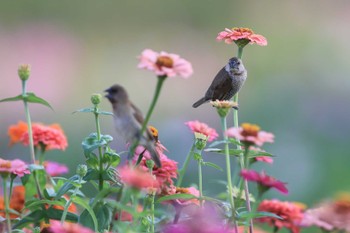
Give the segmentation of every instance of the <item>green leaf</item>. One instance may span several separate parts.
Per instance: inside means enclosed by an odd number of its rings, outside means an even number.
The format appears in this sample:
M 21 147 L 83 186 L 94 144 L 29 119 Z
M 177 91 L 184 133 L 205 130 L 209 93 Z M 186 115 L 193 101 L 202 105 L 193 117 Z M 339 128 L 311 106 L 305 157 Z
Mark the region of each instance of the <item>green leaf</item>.
M 98 222 L 98 232 L 103 232 L 106 228 L 107 230 L 112 220 L 112 211 L 109 206 L 108 206 L 101 202 L 99 202 L 93 209 L 97 220 Z M 91 215 L 89 214 L 87 210 L 84 210 L 80 216 L 79 221 L 79 223 L 83 225 L 84 226 L 91 228 L 89 229 L 94 229 L 93 222 Z
M 221 154 L 225 154 L 226 153 L 224 149 L 216 148 L 208 148 L 204 150 L 207 152 L 213 152 Z M 229 155 L 234 156 L 238 156 L 243 153 L 245 152 L 242 150 L 234 149 L 230 149 L 229 151 Z
M 283 218 L 273 213 L 267 212 L 253 212 L 243 211 L 237 214 L 239 218 L 249 219 L 249 220 L 254 218 L 269 217 L 276 218 L 282 220 L 283 220 Z
M 104 111 L 99 111 L 98 113 L 102 115 L 109 115 L 113 116 L 114 114 L 110 112 Z
M 230 141 L 222 140 L 217 140 L 219 141 L 215 141 L 209 145 L 210 148 L 215 147 L 222 144 L 228 143 Z
M 86 181 L 95 180 L 99 180 L 99 176 L 100 176 L 99 170 L 95 169 L 89 168 L 86 175 L 84 176 L 84 180 Z
M 18 95 L 18 96 L 7 98 L 0 100 L 0 102 L 7 102 L 14 101 L 23 100 L 24 99 L 22 95 Z
M 49 103 L 45 100 L 44 99 L 37 96 L 34 93 L 28 92 L 25 97 L 24 97 L 27 102 L 33 103 L 37 103 L 43 105 L 52 109 L 53 111 L 53 109 Z
M 25 208 L 29 209 L 30 210 L 31 210 L 36 207 L 41 206 L 45 204 L 52 205 L 56 205 L 63 206 L 66 204 L 61 201 L 55 200 L 49 200 L 43 199 L 45 200 L 39 200 L 31 201 L 28 205 L 28 201 L 25 205 Z
M 74 183 L 78 181 L 79 180 L 79 176 L 77 175 L 75 175 L 73 176 L 66 181 L 57 192 L 56 197 L 56 199 L 59 199 L 60 198 L 65 194 L 71 189 L 75 187 Z
M 107 168 L 109 169 L 103 171 L 102 174 L 103 179 L 107 181 L 113 181 L 111 182 L 115 183 L 119 182 L 119 175 L 116 169 L 112 167 Z
M 46 211 L 48 218 L 56 220 L 61 220 L 61 218 L 63 214 L 64 211 L 59 209 L 56 209 L 52 207 L 51 207 Z M 78 217 L 77 215 L 70 212 L 67 212 L 66 219 L 67 221 L 76 222 L 78 221 Z
M 44 166 L 42 165 L 34 164 L 30 164 L 28 167 L 31 172 L 35 171 L 36 170 L 45 170 Z
M 218 170 L 223 171 L 223 169 L 218 165 L 214 163 L 208 162 L 203 162 L 203 165 L 212 167 Z
M 99 166 L 99 162 L 96 156 L 93 156 L 89 157 L 86 161 L 87 165 L 92 168 L 97 169 Z
M 94 224 L 94 226 L 93 228 L 96 233 L 98 230 L 98 224 L 97 219 L 93 210 L 90 206 L 88 202 L 87 202 L 81 198 L 77 196 L 75 196 L 73 200 L 73 202 L 83 207 L 90 215 L 90 217 L 91 217 Z M 80 219 L 79 220 L 80 222 Z
M 23 218 L 13 226 L 14 229 L 19 228 L 21 229 L 22 228 L 32 223 L 37 223 L 41 222 L 44 217 L 46 216 L 46 212 L 41 210 L 37 210 L 33 212 L 32 212 Z
M 273 155 L 267 152 L 262 151 L 258 151 L 250 150 L 248 156 L 249 157 L 251 158 L 261 156 L 267 156 L 272 157 Z
M 166 201 L 178 199 L 183 199 L 187 200 L 192 199 L 197 199 L 199 198 L 191 194 L 174 194 L 172 195 L 164 196 L 158 199 L 157 202 L 158 203 L 162 203 L 160 202 Z
M 92 133 L 87 137 L 86 137 L 82 143 L 83 151 L 84 149 L 84 154 L 87 158 L 91 157 L 90 154 L 91 152 L 99 147 L 105 146 L 106 145 L 113 140 L 113 137 L 109 135 L 101 135 L 100 141 L 99 139 L 98 141 L 97 133 Z
M 80 109 L 73 112 L 72 114 L 74 114 L 78 112 L 86 113 L 90 112 L 94 112 L 94 108 L 82 108 L 84 109 Z

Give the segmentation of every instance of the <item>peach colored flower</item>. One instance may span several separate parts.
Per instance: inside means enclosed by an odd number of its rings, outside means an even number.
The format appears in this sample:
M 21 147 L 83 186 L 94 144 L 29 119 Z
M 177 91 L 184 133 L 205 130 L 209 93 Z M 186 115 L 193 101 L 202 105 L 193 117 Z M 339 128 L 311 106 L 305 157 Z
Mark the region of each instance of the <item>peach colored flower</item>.
M 50 176 L 57 176 L 68 173 L 69 171 L 68 167 L 64 164 L 56 163 L 58 162 L 49 161 L 45 161 L 44 164 L 43 164 L 46 171 Z
M 261 35 L 257 34 L 254 34 L 254 33 L 251 29 L 247 28 L 242 28 L 236 27 L 231 29 L 225 28 L 225 30 L 218 33 L 218 35 L 216 39 L 219 41 L 224 40 L 226 44 L 230 44 L 234 41 L 245 40 L 247 40 L 247 43 L 253 44 L 255 43 L 261 46 L 265 46 L 267 45 L 267 41 L 265 37 Z
M 46 228 L 45 228 L 40 232 L 59 233 L 94 233 L 94 231 L 88 228 L 82 226 L 76 223 L 71 223 L 65 222 L 62 224 L 61 225 L 60 221 L 50 221 L 50 226 Z
M 267 233 L 267 232 L 255 227 L 254 228 L 254 233 Z M 239 226 L 238 229 L 238 233 L 245 233 L 245 228 L 243 226 Z M 233 230 L 229 233 L 234 233 L 234 230 Z
M 18 125 L 11 125 L 8 130 L 8 135 L 10 138 L 10 143 L 8 144 L 12 145 L 16 143 L 20 142 L 23 134 L 28 131 L 28 128 L 26 123 L 22 121 L 20 121 L 16 124 Z
M 162 166 L 160 168 L 156 166 L 153 167 L 152 172 L 152 173 L 155 177 L 158 184 L 159 191 L 160 191 L 166 187 L 173 184 L 173 179 L 177 178 L 177 162 L 168 158 L 165 154 L 161 153 L 159 153 Z M 148 167 L 147 166 L 146 161 L 151 159 L 151 154 L 147 151 L 143 152 L 143 157 L 139 165 L 139 168 L 143 170 L 145 172 L 149 171 Z M 138 146 L 135 151 L 134 162 L 135 164 L 140 154 L 144 151 L 144 147 L 140 146 Z
M 258 207 L 258 211 L 261 211 L 273 213 L 279 216 L 284 219 L 279 219 L 271 217 L 266 217 L 258 218 L 256 221 L 264 223 L 268 223 L 269 225 L 280 229 L 284 227 L 289 229 L 293 233 L 300 233 L 300 223 L 303 218 L 303 213 L 301 208 L 297 205 L 293 203 L 289 202 L 284 202 L 277 200 L 263 200 Z
M 157 181 L 154 176 L 147 172 L 139 168 L 132 168 L 128 166 L 125 166 L 120 169 L 119 170 L 120 178 L 123 183 L 128 186 L 140 189 L 147 189 L 158 188 L 159 185 Z
M 190 129 L 193 133 L 200 133 L 210 138 L 207 140 L 210 142 L 214 140 L 218 137 L 218 134 L 214 128 L 210 128 L 207 124 L 200 122 L 196 120 L 197 121 L 189 121 L 185 123 Z
M 274 142 L 274 134 L 263 131 L 260 131 L 260 127 L 257 125 L 246 123 L 244 123 L 240 125 L 242 126 L 238 128 L 233 127 L 228 129 L 226 132 L 227 136 L 236 138 L 249 146 L 254 145 L 261 146 L 265 143 L 267 142 L 271 143 Z
M 253 170 L 251 170 L 243 169 L 240 174 L 243 178 L 249 181 L 257 182 L 260 188 L 258 188 L 262 191 L 266 191 L 271 188 L 274 188 L 284 194 L 288 194 L 288 190 L 283 182 L 279 181 L 272 177 L 265 174 L 265 172 L 259 173 Z
M 324 229 L 330 231 L 334 230 L 350 232 L 350 194 L 342 194 L 334 200 L 328 200 L 321 203 L 316 207 L 312 209 L 307 210 L 304 215 L 304 217 L 301 223 L 302 226 L 316 226 Z
M 194 196 L 199 197 L 200 193 L 198 192 L 200 191 L 193 187 L 185 187 L 187 188 L 181 187 L 176 187 L 172 185 L 167 189 L 162 191 L 164 192 L 161 193 L 162 196 L 165 196 L 177 194 L 190 194 Z M 195 199 L 177 199 L 169 201 L 165 201 L 164 203 L 168 203 L 172 204 L 176 206 L 185 206 L 193 204 L 198 206 L 200 205 L 200 201 L 199 200 L 194 198 Z
M 273 158 L 269 156 L 259 156 L 255 157 L 255 160 L 261 162 L 272 164 L 273 162 Z
M 21 213 L 23 208 L 24 208 L 25 198 L 25 190 L 24 186 L 16 186 L 13 188 L 12 195 L 10 198 L 10 208 L 18 212 L 19 213 Z M 5 210 L 4 200 L 2 196 L 0 198 L 0 215 L 1 217 L 5 217 L 5 215 L 4 208 Z M 18 215 L 11 213 L 10 214 L 10 218 L 13 219 L 19 217 Z
M 26 174 L 30 174 L 30 170 L 29 172 L 28 167 L 23 161 L 18 159 L 12 160 L 4 160 L 0 158 L 0 174 L 14 174 L 19 176 L 20 177 L 24 176 Z
M 173 77 L 178 75 L 183 78 L 187 78 L 192 75 L 193 71 L 191 63 L 176 54 L 169 53 L 162 51 L 159 53 L 154 51 L 150 49 L 145 49 L 139 57 L 139 61 L 138 68 L 150 70 L 154 72 L 158 76 L 162 76 Z
M 65 150 L 68 145 L 66 136 L 61 128 L 58 124 L 53 124 L 48 126 L 38 123 L 34 123 L 32 126 L 33 136 L 34 146 L 40 146 L 41 143 L 45 146 L 45 150 L 49 150 L 56 149 Z M 29 139 L 28 132 L 25 132 L 22 136 L 21 140 L 24 145 L 28 145 L 29 143 Z

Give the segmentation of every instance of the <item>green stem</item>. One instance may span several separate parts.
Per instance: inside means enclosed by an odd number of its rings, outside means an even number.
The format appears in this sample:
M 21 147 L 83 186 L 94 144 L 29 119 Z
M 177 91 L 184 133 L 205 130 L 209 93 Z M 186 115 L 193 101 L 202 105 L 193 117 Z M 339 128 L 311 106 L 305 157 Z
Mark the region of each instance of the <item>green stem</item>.
M 99 157 L 99 190 L 101 191 L 103 188 L 104 183 L 103 176 L 102 171 L 103 173 L 103 168 L 102 147 L 100 146 L 98 147 Z M 100 141 L 101 139 L 101 131 L 100 127 L 99 118 L 98 109 L 96 105 L 95 104 L 94 110 L 95 120 L 97 135 L 97 140 Z
M 176 184 L 177 187 L 181 187 L 182 181 L 185 174 L 187 170 L 188 165 L 193 153 L 193 151 L 195 147 L 195 143 L 194 142 L 188 154 L 187 155 L 187 156 L 183 165 L 179 172 L 179 176 Z
M 32 130 L 31 119 L 28 104 L 26 100 L 26 99 L 23 100 L 24 104 L 25 112 L 27 123 L 28 128 L 29 146 L 32 163 L 33 164 L 35 164 L 35 154 L 34 149 L 33 134 Z M 22 80 L 22 96 L 25 97 L 26 97 L 26 80 Z
M 7 224 L 8 232 L 11 232 L 12 226 L 11 228 L 11 223 L 9 211 L 10 210 L 9 206 L 10 196 L 8 198 L 7 193 L 7 178 L 4 178 L 3 176 L 3 192 L 5 207 L 5 212 L 6 220 Z
M 240 47 L 239 45 L 238 50 L 238 54 L 237 56 L 240 60 L 242 58 L 243 52 L 243 47 Z
M 155 195 L 156 194 L 152 193 L 151 206 L 151 218 L 152 222 L 151 227 L 151 233 L 154 233 L 155 231 L 155 213 L 154 215 L 155 211 Z
M 202 188 L 203 187 L 202 178 L 202 158 L 199 162 L 198 160 L 198 169 L 199 185 L 199 194 L 200 204 L 201 208 L 203 204 L 203 197 L 202 199 L 203 195 Z
M 238 232 L 237 229 L 236 219 L 235 214 L 235 208 L 233 196 L 233 192 L 231 176 L 231 168 L 230 159 L 229 148 L 228 141 L 227 143 L 228 138 L 226 134 L 227 126 L 226 119 L 226 115 L 225 117 L 221 117 L 221 121 L 222 131 L 223 138 L 225 142 L 225 149 L 226 165 L 227 177 L 228 189 L 228 193 L 229 201 L 231 206 L 232 216 L 233 224 L 234 222 L 235 231 Z
M 76 195 L 79 190 L 79 186 L 77 186 L 72 194 L 70 198 L 65 205 L 63 214 L 62 215 L 61 220 L 61 224 L 63 225 L 65 221 L 68 211 L 68 209 L 70 205 L 71 204 L 73 199 Z M 79 183 L 80 185 L 82 181 L 82 177 L 80 176 L 79 176 Z

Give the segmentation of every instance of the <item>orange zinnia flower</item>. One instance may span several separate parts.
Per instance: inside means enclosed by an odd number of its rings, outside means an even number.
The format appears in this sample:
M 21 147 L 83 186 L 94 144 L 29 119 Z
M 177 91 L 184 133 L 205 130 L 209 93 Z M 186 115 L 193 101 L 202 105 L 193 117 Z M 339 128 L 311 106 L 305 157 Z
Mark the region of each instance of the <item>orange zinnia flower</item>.
M 10 143 L 8 144 L 12 145 L 16 143 L 20 142 L 23 135 L 25 133 L 28 131 L 28 127 L 26 123 L 22 121 L 20 121 L 16 124 L 18 125 L 11 125 L 8 130 L 8 134 L 10 138 Z

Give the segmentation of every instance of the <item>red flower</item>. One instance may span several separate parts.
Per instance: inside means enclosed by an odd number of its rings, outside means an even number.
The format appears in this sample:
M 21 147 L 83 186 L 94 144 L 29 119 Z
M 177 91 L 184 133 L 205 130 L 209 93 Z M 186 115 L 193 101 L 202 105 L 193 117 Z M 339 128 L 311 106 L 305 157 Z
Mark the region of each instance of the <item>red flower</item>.
M 10 208 L 20 213 L 23 211 L 25 200 L 25 190 L 24 186 L 16 186 L 13 188 L 12 195 L 10 198 Z M 0 198 L 0 215 L 1 217 L 5 217 L 5 215 L 4 208 L 5 210 L 4 200 L 2 196 Z M 18 218 L 19 216 L 13 213 L 10 213 L 10 218 Z
M 30 174 L 30 170 L 29 172 L 28 167 L 23 161 L 18 159 L 12 160 L 4 160 L 0 158 L 0 174 L 14 174 L 19 176 L 20 177 L 24 176 L 26 174 Z
M 216 39 L 219 41 L 224 40 L 226 44 L 231 44 L 233 41 L 246 40 L 251 44 L 255 43 L 261 46 L 265 46 L 267 45 L 267 41 L 265 37 L 261 35 L 257 34 L 254 34 L 254 33 L 251 29 L 247 28 L 238 28 L 236 27 L 231 29 L 225 28 L 225 31 L 220 31 Z
M 207 140 L 210 142 L 214 140 L 218 137 L 218 134 L 214 128 L 210 128 L 207 124 L 200 122 L 196 120 L 197 121 L 189 121 L 185 123 L 190 129 L 193 133 L 200 133 L 210 138 Z
M 143 169 L 137 168 L 132 168 L 128 166 L 123 166 L 119 171 L 120 177 L 122 182 L 127 185 L 135 188 L 142 189 L 154 188 L 158 188 L 158 183 L 153 175 L 152 175 L 148 172 L 141 170 Z
M 263 200 L 260 204 L 257 211 L 261 211 L 273 213 L 279 216 L 284 219 L 279 219 L 271 217 L 266 217 L 258 218 L 257 221 L 270 224 L 270 225 L 279 229 L 283 227 L 287 228 L 293 233 L 300 233 L 300 228 L 299 224 L 303 218 L 302 208 L 300 206 L 290 202 L 284 202 L 277 200 Z
M 245 169 L 241 171 L 240 175 L 245 179 L 249 181 L 253 181 L 258 183 L 259 187 L 261 187 L 261 191 L 265 191 L 271 188 L 274 188 L 284 194 L 288 194 L 288 190 L 283 182 L 279 181 L 272 177 L 267 175 L 263 172 L 259 174 L 259 173 L 253 170 L 247 170 Z

